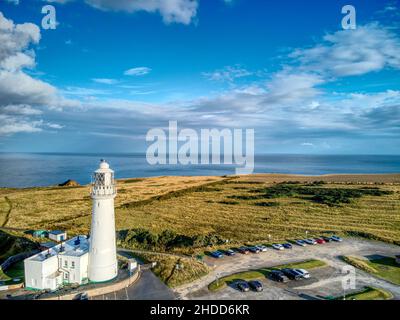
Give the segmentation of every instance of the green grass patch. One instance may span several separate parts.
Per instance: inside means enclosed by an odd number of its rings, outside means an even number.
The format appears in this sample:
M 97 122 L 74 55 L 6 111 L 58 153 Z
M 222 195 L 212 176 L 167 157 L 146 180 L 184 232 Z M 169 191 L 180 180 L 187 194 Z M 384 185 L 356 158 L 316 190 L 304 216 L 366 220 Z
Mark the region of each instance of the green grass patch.
M 377 271 L 374 267 L 370 266 L 366 260 L 363 260 L 355 257 L 347 256 L 343 256 L 342 259 L 347 263 L 357 268 L 366 272 L 375 274 Z
M 170 287 L 177 287 L 177 286 L 192 282 L 197 279 L 205 275 L 209 272 L 209 268 L 202 262 L 198 260 L 190 258 L 184 258 L 176 256 L 170 256 L 157 254 L 143 253 L 139 253 L 135 255 L 143 261 L 147 263 L 152 262 L 156 262 L 157 264 L 152 270 L 157 277 L 158 277 L 166 284 Z
M 209 284 L 208 289 L 211 291 L 216 291 L 221 289 L 232 283 L 233 283 L 239 280 L 244 280 L 248 281 L 267 277 L 272 270 L 288 268 L 308 269 L 312 269 L 326 266 L 325 262 L 318 260 L 312 259 L 306 261 L 293 263 L 271 267 L 264 268 L 242 272 L 230 275 L 216 280 Z
M 23 260 L 21 261 L 16 263 L 11 266 L 5 271 L 0 270 L 0 281 L 4 281 L 6 285 L 18 283 L 23 281 L 24 277 L 24 265 Z M 19 279 L 22 281 L 15 282 L 14 283 L 13 279 Z
M 390 191 L 381 190 L 378 188 L 370 188 L 366 187 L 357 189 L 337 188 L 329 188 L 319 187 L 320 184 L 301 185 L 284 183 L 280 183 L 273 186 L 265 188 L 253 189 L 252 192 L 260 194 L 258 197 L 269 199 L 287 197 L 298 197 L 318 203 L 330 206 L 338 206 L 342 204 L 347 204 L 351 203 L 353 199 L 360 198 L 364 196 L 380 196 L 392 194 L 394 192 Z
M 357 268 L 369 273 L 371 273 L 376 276 L 397 285 L 400 285 L 400 266 L 396 262 L 395 258 L 389 257 L 382 257 L 374 259 L 366 260 L 362 260 L 358 258 L 350 257 L 344 257 L 343 260 Z
M 395 258 L 387 257 L 382 257 L 384 258 L 375 259 L 367 261 L 368 265 L 373 268 L 377 271 L 376 275 L 381 278 L 397 285 L 400 285 L 400 266 L 396 263 Z
M 362 290 L 362 291 L 346 295 L 345 298 L 347 300 L 385 300 L 392 299 L 393 297 L 392 293 L 386 290 L 371 287 L 367 287 Z M 343 297 L 338 297 L 334 299 L 337 300 L 343 300 Z

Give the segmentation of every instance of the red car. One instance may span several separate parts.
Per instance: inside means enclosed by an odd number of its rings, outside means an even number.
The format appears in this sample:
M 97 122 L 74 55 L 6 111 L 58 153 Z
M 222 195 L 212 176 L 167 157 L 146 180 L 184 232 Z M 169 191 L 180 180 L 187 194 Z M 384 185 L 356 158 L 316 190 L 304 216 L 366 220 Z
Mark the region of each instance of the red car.
M 321 238 L 316 238 L 318 239 L 315 239 L 318 244 L 323 244 L 327 242 L 325 240 Z

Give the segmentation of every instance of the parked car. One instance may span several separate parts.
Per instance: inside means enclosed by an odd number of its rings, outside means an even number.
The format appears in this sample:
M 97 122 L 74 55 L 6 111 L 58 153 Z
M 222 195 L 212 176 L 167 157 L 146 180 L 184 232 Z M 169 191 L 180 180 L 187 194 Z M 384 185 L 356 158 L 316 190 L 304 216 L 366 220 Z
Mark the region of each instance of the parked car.
M 331 237 L 322 236 L 321 238 L 325 240 L 325 242 L 332 242 L 333 241 Z
M 254 290 L 258 292 L 264 291 L 263 290 L 263 286 L 261 282 L 259 281 L 250 281 L 249 284 L 250 287 Z
M 274 270 L 270 272 L 270 278 L 278 282 L 288 282 L 289 280 L 289 279 L 282 271 L 278 270 Z
M 288 278 L 292 280 L 296 280 L 297 281 L 302 279 L 302 276 L 297 272 L 293 269 L 287 268 L 283 269 L 282 270 L 282 271 Z
M 213 251 L 215 252 L 211 252 L 211 256 L 215 258 L 222 258 L 223 256 L 222 252 L 218 251 Z
M 331 237 L 329 237 L 323 236 L 322 239 L 326 241 L 324 242 L 332 242 L 333 241 Z
M 310 274 L 307 270 L 303 269 L 295 269 L 293 270 L 300 274 L 302 278 L 307 279 L 311 278 L 310 277 Z
M 286 249 L 292 249 L 292 245 L 289 243 L 285 243 L 281 245 Z
M 255 253 L 260 253 L 260 249 L 257 248 L 259 247 L 253 246 L 248 248 L 250 252 Z
M 80 293 L 75 296 L 74 300 L 89 300 L 88 294 L 85 292 L 81 293 Z
M 262 252 L 266 252 L 267 251 L 267 247 L 264 245 L 257 245 L 256 247 Z
M 319 244 L 323 244 L 327 242 L 322 238 L 318 238 L 314 240 Z
M 242 254 L 248 254 L 249 253 L 249 249 L 246 247 L 242 247 L 238 248 L 238 251 Z
M 317 243 L 314 239 L 310 238 L 308 239 L 303 240 L 308 244 L 312 245 L 316 245 Z
M 236 254 L 234 250 L 230 249 L 226 250 L 224 252 L 225 255 L 230 256 L 234 256 Z
M 273 244 L 272 247 L 277 250 L 284 250 L 284 247 L 280 244 Z
M 305 247 L 306 246 L 306 242 L 303 240 L 295 240 L 295 243 L 300 246 Z
M 238 281 L 237 284 L 236 283 L 238 289 L 243 292 L 248 292 L 250 289 L 249 284 L 245 281 Z
M 332 240 L 336 242 L 342 242 L 343 241 L 342 238 L 339 237 L 334 235 L 334 236 L 331 237 Z

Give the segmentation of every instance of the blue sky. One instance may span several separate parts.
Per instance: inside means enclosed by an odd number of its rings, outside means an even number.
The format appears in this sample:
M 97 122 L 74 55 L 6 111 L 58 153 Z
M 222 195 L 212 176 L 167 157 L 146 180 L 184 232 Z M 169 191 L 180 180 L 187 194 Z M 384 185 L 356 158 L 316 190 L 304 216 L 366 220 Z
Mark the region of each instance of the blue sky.
M 376 154 L 399 154 L 400 122 L 400 24 L 399 1 L 351 1 L 357 12 L 357 30 L 343 30 L 341 8 L 350 1 L 285 0 L 275 1 L 209 0 L 55 0 L 51 1 L 1 0 L 0 5 L 0 38 L 5 40 L 0 45 L 0 151 L 73 152 L 138 152 L 146 150 L 145 134 L 153 127 L 166 127 L 169 120 L 177 120 L 180 128 L 255 128 L 256 153 Z M 41 29 L 42 7 L 51 3 L 56 9 L 58 25 L 54 31 Z

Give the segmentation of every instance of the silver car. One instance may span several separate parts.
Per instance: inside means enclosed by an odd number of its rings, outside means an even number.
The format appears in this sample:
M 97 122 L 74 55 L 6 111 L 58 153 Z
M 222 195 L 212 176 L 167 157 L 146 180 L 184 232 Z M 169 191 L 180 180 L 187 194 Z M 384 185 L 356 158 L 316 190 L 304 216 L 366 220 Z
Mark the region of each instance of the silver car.
M 297 273 L 301 275 L 301 277 L 305 279 L 309 279 L 310 278 L 310 274 L 307 270 L 303 269 L 294 269 Z
M 308 244 L 312 245 L 316 245 L 317 243 L 315 240 L 310 238 L 311 239 L 305 239 L 304 241 Z

